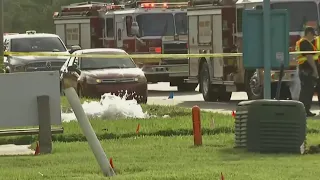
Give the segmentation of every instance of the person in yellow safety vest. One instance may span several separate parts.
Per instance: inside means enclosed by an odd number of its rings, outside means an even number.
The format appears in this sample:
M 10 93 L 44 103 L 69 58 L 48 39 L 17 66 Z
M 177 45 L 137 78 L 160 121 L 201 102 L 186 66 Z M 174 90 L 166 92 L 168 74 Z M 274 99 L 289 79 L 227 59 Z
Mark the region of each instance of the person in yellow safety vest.
M 320 26 L 318 29 L 318 35 L 315 37 L 314 42 L 314 46 L 316 47 L 317 51 L 320 51 L 320 38 L 319 34 Z M 316 91 L 318 98 L 318 104 L 320 108 L 320 79 L 318 79 L 316 87 Z M 320 53 L 317 53 L 318 57 L 318 72 L 320 72 Z
M 305 108 L 306 114 L 309 117 L 317 115 L 311 112 L 310 110 L 312 102 L 313 95 L 315 91 L 315 86 L 318 79 L 319 79 L 317 65 L 318 55 L 313 53 L 309 53 L 307 54 L 303 53 L 298 55 L 297 60 L 299 65 L 298 66 L 299 75 L 301 86 L 300 94 L 299 97 L 299 101 L 300 101 L 304 104 Z M 310 27 L 306 27 L 304 33 L 304 37 L 302 38 L 296 42 L 296 51 L 317 51 L 313 41 L 314 40 L 315 32 L 314 28 Z

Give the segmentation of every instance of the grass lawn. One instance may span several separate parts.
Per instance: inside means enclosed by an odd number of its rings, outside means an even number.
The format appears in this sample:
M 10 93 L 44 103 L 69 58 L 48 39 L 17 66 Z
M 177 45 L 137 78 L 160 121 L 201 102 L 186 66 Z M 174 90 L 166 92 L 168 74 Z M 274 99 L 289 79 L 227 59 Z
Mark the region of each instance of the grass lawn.
M 117 175 L 112 179 L 146 179 L 179 179 L 183 180 L 192 179 L 214 180 L 220 178 L 220 171 L 224 174 L 226 180 L 265 180 L 269 179 L 276 180 L 296 179 L 315 180 L 319 177 L 320 155 L 287 155 L 255 154 L 233 149 L 234 138 L 233 129 L 234 119 L 230 116 L 206 112 L 202 113 L 203 147 L 193 147 L 191 110 L 182 108 L 144 105 L 143 109 L 153 114 L 157 114 L 160 118 L 144 119 L 106 120 L 92 119 L 91 122 L 108 156 L 113 158 Z M 77 123 L 64 123 L 65 133 L 61 135 L 54 135 L 54 152 L 49 155 L 0 157 L 0 180 L 15 179 L 25 180 L 30 179 L 74 179 L 93 180 L 106 179 L 102 174 L 98 165 Z M 308 144 L 320 144 L 320 121 L 308 120 Z M 17 142 L 35 142 L 38 137 L 32 136 L 25 137 L 9 137 L 0 139 L 0 143 Z M 140 134 L 136 135 L 135 131 L 138 124 L 140 124 Z M 209 126 L 213 118 L 215 122 L 215 128 Z M 171 118 L 161 118 L 162 115 L 169 115 Z M 67 107 L 65 99 L 63 99 L 63 106 Z

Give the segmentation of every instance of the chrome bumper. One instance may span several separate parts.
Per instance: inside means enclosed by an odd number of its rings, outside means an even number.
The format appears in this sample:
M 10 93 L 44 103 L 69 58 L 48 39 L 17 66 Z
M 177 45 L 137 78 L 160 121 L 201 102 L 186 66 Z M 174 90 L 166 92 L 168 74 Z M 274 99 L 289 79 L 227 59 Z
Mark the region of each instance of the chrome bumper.
M 162 75 L 169 75 L 169 77 L 175 77 L 188 76 L 188 71 L 189 69 L 188 64 L 178 64 L 174 65 L 147 65 L 142 67 L 142 69 L 146 76 L 147 75 L 153 75 L 157 74 Z
M 293 81 L 293 79 L 295 76 L 297 71 L 295 70 L 285 70 L 284 73 L 282 80 L 282 82 L 289 82 Z M 277 82 L 279 80 L 280 72 L 281 71 L 271 71 L 271 82 Z

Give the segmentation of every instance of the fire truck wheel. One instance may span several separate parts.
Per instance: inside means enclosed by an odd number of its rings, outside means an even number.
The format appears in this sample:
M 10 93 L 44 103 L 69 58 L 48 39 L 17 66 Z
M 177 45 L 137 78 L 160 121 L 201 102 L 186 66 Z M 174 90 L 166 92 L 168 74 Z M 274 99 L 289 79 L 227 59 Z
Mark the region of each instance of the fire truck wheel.
M 183 84 L 180 84 L 177 86 L 177 90 L 180 92 L 186 92 L 195 91 L 195 90 L 198 85 L 199 84 L 193 84 L 185 83 L 181 83 Z
M 82 89 L 80 85 L 78 85 L 77 88 L 77 93 L 79 97 L 80 98 L 84 97 L 83 94 L 83 93 Z
M 204 62 L 201 67 L 200 74 L 200 80 L 199 84 L 200 86 L 201 92 L 205 101 L 213 102 L 218 100 L 218 93 L 213 91 L 210 79 L 208 64 L 205 62 Z
M 248 79 L 246 86 L 247 86 L 246 88 L 248 99 L 251 100 L 263 99 L 263 85 L 261 85 L 257 72 L 255 72 L 251 74 L 251 77 L 249 73 L 247 77 Z

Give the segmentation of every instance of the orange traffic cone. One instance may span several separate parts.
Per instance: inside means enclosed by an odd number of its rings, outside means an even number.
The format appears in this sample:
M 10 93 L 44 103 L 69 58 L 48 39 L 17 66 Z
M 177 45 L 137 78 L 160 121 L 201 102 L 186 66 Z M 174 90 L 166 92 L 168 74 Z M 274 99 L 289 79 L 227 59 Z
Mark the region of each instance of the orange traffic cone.
M 140 124 L 138 124 L 136 130 L 136 134 L 139 134 L 140 126 Z
M 36 142 L 36 146 L 34 155 L 39 155 L 40 153 L 40 151 L 39 142 Z
M 234 119 L 236 115 L 235 111 L 232 111 L 232 116 Z
M 112 169 L 114 169 L 113 161 L 111 157 L 109 161 L 109 162 Z
M 222 172 L 221 173 L 221 180 L 225 180 Z

